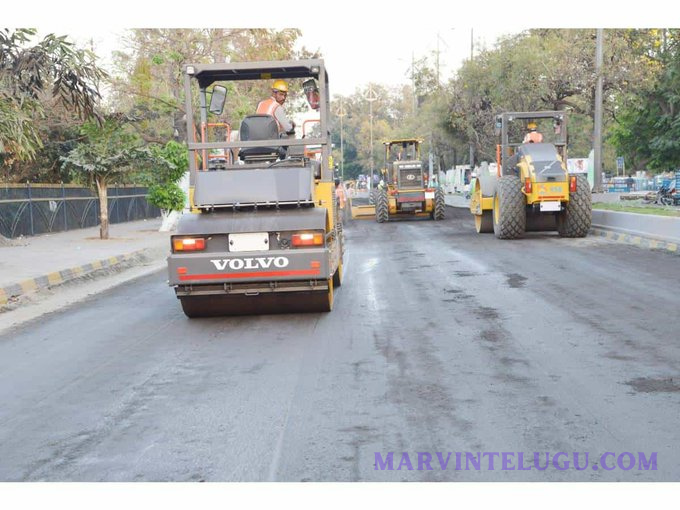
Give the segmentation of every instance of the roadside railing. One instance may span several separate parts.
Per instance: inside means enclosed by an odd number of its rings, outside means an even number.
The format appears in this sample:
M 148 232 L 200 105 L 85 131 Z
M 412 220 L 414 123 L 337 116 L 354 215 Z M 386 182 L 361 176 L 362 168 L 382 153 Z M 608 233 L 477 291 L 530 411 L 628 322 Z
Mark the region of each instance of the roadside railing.
M 88 188 L 70 184 L 27 184 L 0 184 L 0 234 L 8 238 L 12 238 L 91 227 L 99 225 L 99 200 L 96 194 Z M 133 185 L 108 187 L 108 214 L 110 224 L 119 223 L 157 217 L 161 214 L 159 209 L 147 202 L 147 188 Z

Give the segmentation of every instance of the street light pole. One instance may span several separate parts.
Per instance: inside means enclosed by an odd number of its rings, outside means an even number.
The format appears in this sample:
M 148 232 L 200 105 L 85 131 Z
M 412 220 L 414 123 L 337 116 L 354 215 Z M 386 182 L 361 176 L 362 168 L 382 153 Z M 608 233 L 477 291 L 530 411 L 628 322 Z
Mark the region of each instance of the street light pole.
M 373 152 L 373 109 L 372 105 L 374 101 L 378 99 L 377 93 L 373 89 L 372 84 L 369 83 L 369 89 L 367 93 L 364 97 L 369 103 L 369 117 L 370 159 L 370 170 L 369 193 L 373 188 L 374 165 Z
M 413 110 L 414 115 L 417 110 L 416 82 L 415 71 L 415 58 L 414 51 L 412 51 L 411 61 L 410 66 L 410 77 L 412 88 Z M 399 58 L 396 60 L 404 62 L 406 60 Z

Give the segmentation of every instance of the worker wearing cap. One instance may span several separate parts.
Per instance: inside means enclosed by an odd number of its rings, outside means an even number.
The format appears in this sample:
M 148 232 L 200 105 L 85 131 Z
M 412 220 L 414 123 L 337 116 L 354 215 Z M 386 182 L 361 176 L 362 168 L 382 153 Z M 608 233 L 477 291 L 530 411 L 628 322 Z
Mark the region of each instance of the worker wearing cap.
M 532 121 L 528 123 L 527 127 L 529 131 L 524 138 L 523 143 L 542 143 L 543 139 L 543 135 L 537 131 L 537 127 L 536 123 Z
M 256 113 L 261 114 L 270 115 L 274 117 L 278 125 L 279 133 L 285 133 L 293 136 L 295 128 L 295 123 L 289 120 L 283 107 L 283 105 L 286 100 L 288 92 L 288 84 L 283 80 L 275 80 L 272 85 L 272 97 L 259 102 Z

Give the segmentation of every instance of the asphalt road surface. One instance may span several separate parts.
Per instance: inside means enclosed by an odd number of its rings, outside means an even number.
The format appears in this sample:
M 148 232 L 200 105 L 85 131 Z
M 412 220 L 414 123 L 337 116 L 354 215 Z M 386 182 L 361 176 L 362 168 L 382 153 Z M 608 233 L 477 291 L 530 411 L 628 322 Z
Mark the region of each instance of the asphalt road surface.
M 534 234 L 517 241 L 498 241 L 491 235 L 476 235 L 468 211 L 448 208 L 446 221 L 406 221 L 384 224 L 363 220 L 347 226 L 346 274 L 332 313 L 186 320 L 163 272 L 138 279 L 0 336 L 0 481 L 399 481 L 406 480 L 539 481 L 680 481 L 680 329 L 680 259 L 675 255 L 616 244 L 600 238 L 561 239 L 552 234 Z M 518 470 L 518 452 L 524 452 L 524 467 L 533 465 L 533 452 L 539 452 L 539 467 L 545 466 L 544 456 L 565 452 L 558 466 L 579 452 L 581 464 L 589 454 L 587 469 Z M 656 471 L 624 457 L 620 468 L 617 460 L 624 452 L 656 459 Z M 482 456 L 480 469 L 466 461 L 466 453 Z M 443 471 L 435 453 L 453 454 Z M 513 452 L 511 459 L 502 469 L 500 453 Z M 604 463 L 611 471 L 598 464 L 604 453 L 613 452 Z M 461 468 L 456 470 L 456 452 L 462 452 Z M 376 451 L 385 464 L 376 466 Z

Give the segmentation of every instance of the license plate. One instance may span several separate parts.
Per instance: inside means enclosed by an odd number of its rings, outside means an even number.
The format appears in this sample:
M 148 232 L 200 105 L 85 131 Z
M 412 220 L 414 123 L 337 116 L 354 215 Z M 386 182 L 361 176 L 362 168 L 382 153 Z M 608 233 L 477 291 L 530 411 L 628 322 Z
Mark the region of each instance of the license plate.
M 435 197 L 435 193 L 433 192 L 425 192 L 425 198 L 428 199 L 434 199 Z
M 232 252 L 258 251 L 269 250 L 269 235 L 266 233 L 249 233 L 229 234 L 228 238 L 229 240 L 229 251 Z
M 543 201 L 545 202 L 540 202 L 540 210 L 541 212 L 560 211 L 561 209 L 561 203 L 558 201 Z

